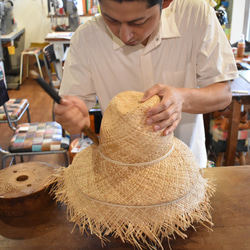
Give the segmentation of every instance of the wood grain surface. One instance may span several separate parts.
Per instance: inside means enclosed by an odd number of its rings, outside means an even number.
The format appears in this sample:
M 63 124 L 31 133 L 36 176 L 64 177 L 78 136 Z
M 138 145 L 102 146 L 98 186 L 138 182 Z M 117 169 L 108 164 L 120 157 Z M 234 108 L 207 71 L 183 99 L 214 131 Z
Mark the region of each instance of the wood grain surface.
M 216 187 L 216 192 L 211 201 L 213 209 L 212 214 L 214 226 L 211 231 L 201 225 L 196 225 L 196 231 L 190 228 L 187 231 L 188 238 L 184 240 L 178 237 L 174 240 L 163 242 L 164 249 L 169 249 L 169 243 L 173 250 L 186 249 L 198 250 L 199 249 L 205 250 L 224 249 L 249 249 L 250 241 L 250 176 L 250 166 L 237 166 L 233 167 L 220 167 L 204 169 L 205 177 L 214 180 Z M 66 207 L 53 203 L 41 211 L 27 216 L 12 218 L 0 216 L 0 249 L 72 249 L 103 250 L 118 249 L 116 250 L 135 249 L 129 244 L 122 243 L 119 239 L 113 239 L 111 236 L 103 249 L 100 241 L 96 236 L 90 235 L 81 235 L 77 227 L 73 230 L 74 226 L 72 222 L 67 221 Z

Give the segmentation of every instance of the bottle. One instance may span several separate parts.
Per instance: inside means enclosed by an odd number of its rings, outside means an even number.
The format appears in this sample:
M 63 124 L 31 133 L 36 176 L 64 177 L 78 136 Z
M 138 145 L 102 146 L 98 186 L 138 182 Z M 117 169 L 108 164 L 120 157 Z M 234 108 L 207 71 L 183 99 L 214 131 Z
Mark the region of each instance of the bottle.
M 98 6 L 97 8 L 98 5 L 97 0 L 93 0 L 92 3 L 92 14 L 94 14 L 98 13 Z
M 239 41 L 238 40 L 237 51 L 237 57 L 243 57 L 243 56 L 245 52 L 245 43 L 244 34 L 242 34 Z

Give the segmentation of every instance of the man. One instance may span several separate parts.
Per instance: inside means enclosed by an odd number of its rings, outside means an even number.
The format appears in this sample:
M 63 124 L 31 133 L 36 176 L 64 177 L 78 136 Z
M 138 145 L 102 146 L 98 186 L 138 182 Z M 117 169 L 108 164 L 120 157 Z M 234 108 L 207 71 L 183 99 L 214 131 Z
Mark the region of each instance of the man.
M 102 111 L 104 111 L 112 97 L 125 90 L 132 90 L 145 92 L 142 102 L 154 95 L 161 96 L 161 102 L 146 113 L 148 125 L 153 124 L 155 131 L 163 129 L 163 136 L 175 131 L 175 136 L 187 144 L 195 155 L 201 167 L 205 167 L 207 159 L 206 155 L 204 130 L 202 114 L 225 108 L 231 101 L 231 93 L 228 81 L 238 76 L 231 48 L 212 8 L 204 0 L 136 0 L 132 1 L 120 0 L 100 0 L 101 15 L 79 27 L 72 38 L 70 47 L 65 66 L 60 94 L 64 96 L 61 104 L 55 106 L 56 119 L 67 130 L 71 133 L 79 133 L 84 126 L 90 124 L 88 111 L 95 103 L 97 94 Z

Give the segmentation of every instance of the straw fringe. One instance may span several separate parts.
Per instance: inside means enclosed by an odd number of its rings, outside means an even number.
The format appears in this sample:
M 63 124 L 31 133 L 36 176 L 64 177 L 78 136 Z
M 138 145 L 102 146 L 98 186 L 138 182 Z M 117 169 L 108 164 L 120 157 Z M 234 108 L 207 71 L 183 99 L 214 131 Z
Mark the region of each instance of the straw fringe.
M 111 235 L 115 238 L 119 238 L 124 242 L 130 243 L 139 250 L 146 249 L 154 250 L 158 248 L 164 249 L 162 245 L 163 239 L 175 239 L 177 235 L 184 239 L 188 237 L 184 232 L 190 227 L 196 230 L 193 224 L 198 222 L 210 230 L 213 224 L 210 212 L 211 208 L 209 199 L 214 195 L 215 188 L 211 181 L 201 178 L 200 180 L 205 190 L 201 190 L 200 186 L 196 189 L 184 200 L 176 203 L 153 208 L 140 208 L 120 207 L 99 203 L 88 199 L 79 192 L 72 193 L 67 187 L 70 181 L 67 174 L 71 166 L 67 168 L 62 167 L 50 179 L 46 186 L 52 185 L 51 192 L 55 197 L 56 201 L 63 203 L 67 206 L 67 219 L 74 224 L 73 231 L 77 225 L 81 233 L 94 234 L 101 240 L 103 247 L 108 240 L 106 237 Z M 199 204 L 192 204 L 194 201 L 199 201 Z M 168 214 L 171 214 L 171 218 L 169 218 Z

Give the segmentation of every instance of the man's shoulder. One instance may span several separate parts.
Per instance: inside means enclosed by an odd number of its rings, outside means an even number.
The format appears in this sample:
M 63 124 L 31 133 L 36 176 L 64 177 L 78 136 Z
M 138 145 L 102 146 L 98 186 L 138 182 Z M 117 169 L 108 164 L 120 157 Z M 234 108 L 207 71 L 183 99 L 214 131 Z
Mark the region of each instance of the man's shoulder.
M 173 0 L 171 4 L 172 4 L 173 9 L 178 10 L 176 11 L 187 12 L 191 10 L 189 9 L 198 9 L 204 7 L 208 7 L 208 3 L 204 0 L 184 0 L 186 1 L 180 0 Z
M 175 17 L 179 20 L 183 19 L 184 20 L 189 20 L 189 21 L 197 23 L 197 19 L 199 23 L 202 19 L 210 16 L 212 8 L 209 5 L 205 0 L 184 0 L 186 1 L 180 0 L 173 0 L 172 5 L 168 6 L 170 7 L 169 11 L 175 14 Z
M 101 34 L 98 32 L 105 31 L 105 28 L 106 30 L 105 24 L 101 16 L 96 16 L 91 19 L 87 21 L 79 26 L 75 33 L 79 36 L 84 37 L 90 37 L 95 36 Z

